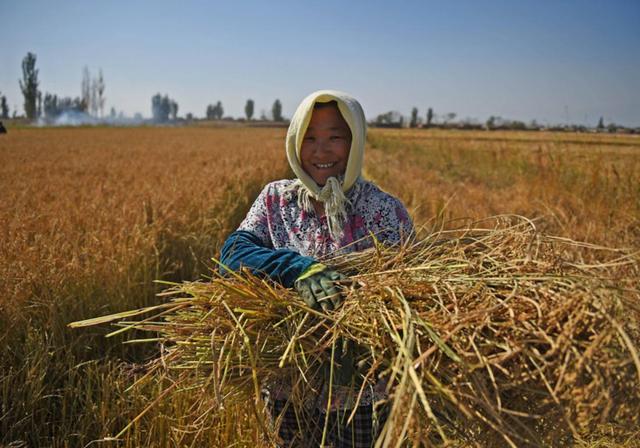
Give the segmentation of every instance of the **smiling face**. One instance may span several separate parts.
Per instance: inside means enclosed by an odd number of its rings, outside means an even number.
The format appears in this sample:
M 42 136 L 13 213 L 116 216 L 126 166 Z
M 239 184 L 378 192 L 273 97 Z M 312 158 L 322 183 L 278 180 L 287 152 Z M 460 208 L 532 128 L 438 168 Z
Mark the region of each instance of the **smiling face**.
M 304 137 L 300 153 L 301 164 L 303 168 L 319 186 L 324 186 L 329 177 L 335 177 L 345 172 L 351 145 L 352 136 L 348 125 L 342 116 L 335 102 L 317 104 L 314 109 Z

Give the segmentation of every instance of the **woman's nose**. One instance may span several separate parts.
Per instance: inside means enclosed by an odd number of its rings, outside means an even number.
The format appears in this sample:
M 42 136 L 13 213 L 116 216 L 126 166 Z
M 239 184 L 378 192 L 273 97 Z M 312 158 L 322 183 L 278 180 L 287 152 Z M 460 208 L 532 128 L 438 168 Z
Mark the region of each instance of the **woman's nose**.
M 323 139 L 320 139 L 316 141 L 316 143 L 315 150 L 318 152 L 326 152 L 330 148 L 328 143 L 329 142 Z

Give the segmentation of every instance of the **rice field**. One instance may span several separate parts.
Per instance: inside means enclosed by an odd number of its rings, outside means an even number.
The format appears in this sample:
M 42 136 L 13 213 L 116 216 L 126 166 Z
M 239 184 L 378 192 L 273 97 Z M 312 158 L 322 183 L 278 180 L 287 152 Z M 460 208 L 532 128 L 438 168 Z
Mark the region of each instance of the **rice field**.
M 367 169 L 370 176 L 400 197 L 412 209 L 416 222 L 439 226 L 445 221 L 448 227 L 455 227 L 455 221 L 479 219 L 497 214 L 510 213 L 539 219 L 538 227 L 550 233 L 607 245 L 640 247 L 640 139 L 636 136 L 593 134 L 522 132 L 406 131 L 374 131 L 369 139 L 375 149 L 369 152 Z
M 14 129 L 0 138 L 0 235 L 0 443 L 15 446 L 84 446 L 95 440 L 113 437 L 151 403 L 156 403 L 118 442 L 102 441 L 105 446 L 187 446 L 195 440 L 210 446 L 228 446 L 233 443 L 261 445 L 260 432 L 247 408 L 229 408 L 203 429 L 193 424 L 197 416 L 193 392 L 165 393 L 168 384 L 150 382 L 141 388 L 127 389 L 145 373 L 144 361 L 159 356 L 156 346 L 123 344 L 136 333 L 104 338 L 109 328 L 68 329 L 69 322 L 160 303 L 163 285 L 153 280 L 180 281 L 206 277 L 223 240 L 238 224 L 264 183 L 290 175 L 284 153 L 284 129 L 202 128 L 148 128 Z M 470 132 L 410 130 L 371 130 L 364 174 L 404 201 L 424 235 L 442 229 L 454 229 L 495 214 L 518 214 L 534 219 L 539 228 L 555 235 L 631 250 L 640 250 L 640 139 L 632 136 L 505 132 Z M 612 437 L 616 443 L 633 443 Z

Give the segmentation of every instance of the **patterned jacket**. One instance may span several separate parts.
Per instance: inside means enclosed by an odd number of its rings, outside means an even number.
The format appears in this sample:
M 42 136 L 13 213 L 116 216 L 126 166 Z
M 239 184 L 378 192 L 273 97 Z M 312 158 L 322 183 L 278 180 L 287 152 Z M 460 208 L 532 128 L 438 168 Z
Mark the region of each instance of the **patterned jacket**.
M 371 182 L 359 179 L 346 194 L 350 204 L 348 208 L 348 219 L 341 238 L 336 241 L 329 233 L 326 218 L 304 210 L 298 205 L 296 191 L 291 189 L 294 180 L 280 180 L 269 183 L 261 192 L 237 230 L 228 237 L 222 249 L 221 262 L 236 271 L 242 265 L 257 273 L 266 275 L 287 287 L 291 287 L 298 276 L 313 263 L 320 259 L 329 257 L 333 254 L 358 251 L 373 247 L 372 233 L 382 243 L 390 245 L 396 244 L 413 234 L 413 225 L 406 209 L 400 200 L 380 189 Z
M 333 239 L 329 233 L 326 218 L 304 210 L 298 205 L 296 190 L 291 188 L 295 180 L 281 180 L 269 183 L 261 192 L 238 229 L 227 238 L 221 252 L 221 263 L 233 270 L 239 270 L 241 266 L 248 268 L 255 274 L 265 275 L 287 287 L 292 287 L 296 279 L 311 265 L 334 254 L 360 251 L 373 247 L 372 233 L 378 241 L 388 245 L 400 243 L 414 234 L 413 224 L 406 209 L 400 200 L 380 189 L 374 183 L 359 179 L 346 194 L 349 201 L 348 218 L 345 224 L 343 234 L 339 240 Z M 384 397 L 384 383 L 379 383 L 375 387 L 365 391 L 360 401 L 362 406 Z M 332 399 L 332 410 L 349 407 L 347 398 L 353 391 L 335 389 Z M 269 394 L 276 400 L 287 399 L 289 387 L 285 384 L 269 386 Z M 322 411 L 326 410 L 327 391 L 323 390 L 317 407 Z

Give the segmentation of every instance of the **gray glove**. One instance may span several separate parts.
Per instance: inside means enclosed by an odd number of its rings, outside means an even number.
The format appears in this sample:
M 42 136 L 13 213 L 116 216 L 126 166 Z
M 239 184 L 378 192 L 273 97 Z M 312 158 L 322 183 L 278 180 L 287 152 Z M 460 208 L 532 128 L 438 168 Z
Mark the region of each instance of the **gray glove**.
M 305 278 L 295 280 L 294 287 L 306 304 L 313 309 L 327 311 L 334 310 L 341 304 L 343 299 L 340 286 L 334 282 L 346 279 L 344 275 L 334 270 L 328 268 L 322 271 Z

